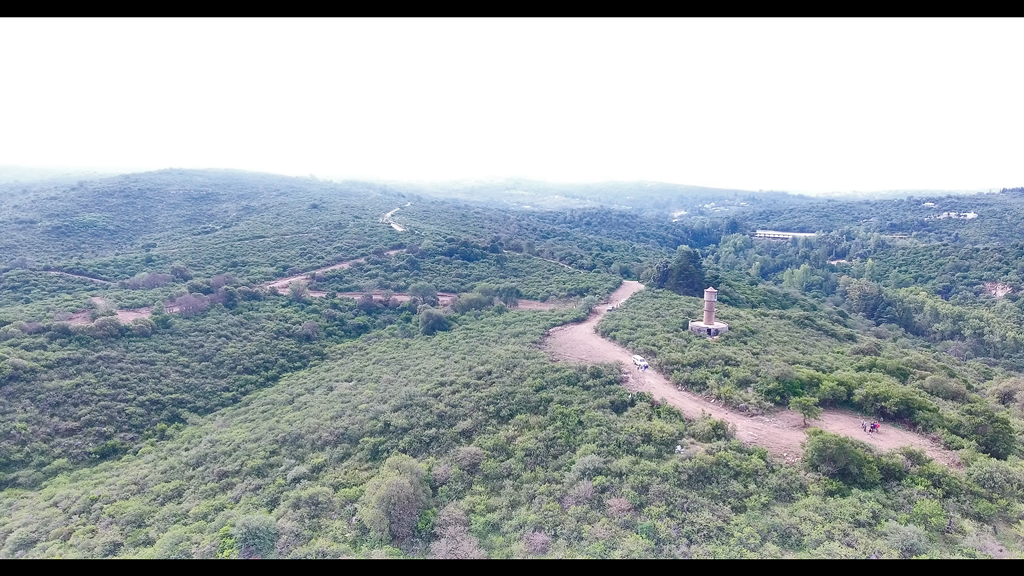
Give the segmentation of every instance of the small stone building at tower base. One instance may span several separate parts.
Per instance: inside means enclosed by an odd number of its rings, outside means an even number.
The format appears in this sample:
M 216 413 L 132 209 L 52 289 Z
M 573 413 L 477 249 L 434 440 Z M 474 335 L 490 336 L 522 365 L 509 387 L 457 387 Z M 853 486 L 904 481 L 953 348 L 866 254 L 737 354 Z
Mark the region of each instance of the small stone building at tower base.
M 718 322 L 708 325 L 701 321 L 693 320 L 689 322 L 688 330 L 697 335 L 711 337 L 717 336 L 729 330 L 728 323 Z
M 704 300 L 704 314 L 702 320 L 690 320 L 688 327 L 689 331 L 696 335 L 708 337 L 715 337 L 729 330 L 728 324 L 716 321 L 715 316 L 715 308 L 717 300 L 717 291 L 712 287 L 705 289 Z

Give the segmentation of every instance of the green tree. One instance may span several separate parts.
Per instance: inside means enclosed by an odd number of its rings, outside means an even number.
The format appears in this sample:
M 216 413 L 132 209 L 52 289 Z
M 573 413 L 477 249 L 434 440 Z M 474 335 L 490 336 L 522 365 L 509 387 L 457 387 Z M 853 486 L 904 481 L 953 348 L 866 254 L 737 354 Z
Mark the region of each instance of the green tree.
M 850 485 L 865 487 L 871 487 L 879 483 L 881 476 L 871 447 L 864 443 L 851 438 L 834 434 L 818 429 L 810 429 L 808 433 L 808 439 L 806 443 L 803 458 L 805 465 L 811 470 Z
M 425 304 L 436 305 L 438 301 L 437 294 L 437 290 L 435 286 L 423 281 L 410 284 L 408 291 L 411 296 L 416 298 Z
M 840 293 L 845 296 L 850 310 L 855 313 L 860 313 L 870 319 L 874 319 L 877 311 L 883 302 L 883 297 L 880 287 L 876 284 L 868 280 L 859 280 L 844 276 L 840 280 Z
M 105 316 L 96 320 L 92 327 L 92 334 L 99 338 L 114 338 L 121 335 L 124 328 L 120 320 L 115 316 Z
M 702 262 L 699 254 L 687 246 L 680 246 L 677 250 L 675 258 L 670 262 L 666 260 L 655 264 L 651 280 L 655 287 L 667 289 L 682 295 L 695 296 L 702 296 L 704 287 L 705 279 Z
M 915 502 L 914 506 L 909 516 L 910 521 L 932 532 L 939 532 L 947 526 L 948 519 L 940 502 L 929 498 L 924 498 Z
M 807 422 L 808 418 L 813 420 L 819 418 L 823 410 L 818 404 L 818 399 L 811 396 L 802 396 L 792 398 L 789 403 L 790 409 L 799 412 L 803 417 L 803 423 L 804 427 L 808 426 Z
M 302 282 L 296 281 L 289 284 L 289 295 L 292 300 L 298 302 L 304 301 L 308 297 L 309 293 L 308 287 Z
M 278 529 L 275 521 L 271 516 L 264 514 L 243 516 L 235 525 L 232 534 L 239 547 L 239 555 L 244 558 L 272 558 L 278 535 Z
M 506 284 L 499 287 L 496 292 L 498 299 L 508 307 L 511 308 L 516 307 L 521 294 L 519 288 L 512 284 Z
M 452 309 L 460 313 L 466 312 L 472 310 L 480 310 L 491 306 L 493 302 L 493 298 L 484 295 L 476 292 L 460 295 L 452 305 Z
M 821 283 L 821 278 L 815 274 L 813 268 L 805 262 L 798 268 L 790 268 L 785 271 L 783 275 L 783 286 L 805 292 Z
M 474 292 L 482 295 L 488 298 L 495 298 L 497 295 L 497 289 L 494 285 L 487 283 L 480 283 L 474 288 Z
M 428 336 L 432 335 L 439 331 L 445 331 L 449 329 L 450 325 L 448 320 L 441 311 L 433 308 L 427 305 L 421 305 L 418 312 L 421 333 Z
M 755 261 L 749 270 L 749 274 L 753 277 L 760 278 L 762 271 L 762 266 L 760 261 Z
M 172 265 L 171 270 L 172 275 L 177 279 L 184 281 L 192 280 L 193 276 L 192 272 L 184 265 L 179 263 Z
M 956 427 L 956 432 L 960 435 L 975 441 L 982 451 L 996 458 L 1006 460 L 1017 448 L 1017 442 L 1012 425 L 1005 413 L 997 413 L 988 405 L 980 403 L 971 403 L 963 406 L 959 409 L 959 421 Z
M 403 454 L 395 454 L 388 458 L 377 475 L 366 484 L 364 492 L 359 501 L 357 516 L 369 530 L 372 537 L 382 542 L 403 543 L 411 537 L 416 527 L 421 510 L 426 504 L 430 494 L 424 469 L 415 459 Z

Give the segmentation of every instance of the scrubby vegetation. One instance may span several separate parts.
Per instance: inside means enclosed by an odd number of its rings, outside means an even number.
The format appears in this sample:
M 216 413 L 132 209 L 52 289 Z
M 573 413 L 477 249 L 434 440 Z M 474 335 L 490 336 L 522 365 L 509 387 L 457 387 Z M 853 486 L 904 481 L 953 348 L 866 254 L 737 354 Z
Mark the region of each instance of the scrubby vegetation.
M 892 201 L 839 201 L 679 187 L 639 190 L 620 185 L 546 189 L 556 210 L 525 209 L 494 190 L 473 191 L 459 201 L 435 198 L 442 190 L 211 171 L 163 171 L 61 185 L 4 185 L 0 200 L 0 398 L 0 557 L 320 558 L 691 557 L 979 557 L 1021 554 L 1024 537 L 1024 373 L 1021 291 L 1020 193 Z M 538 347 L 547 330 L 582 318 L 624 279 L 638 279 L 649 286 L 603 318 L 598 332 L 646 358 L 677 385 L 751 414 L 791 408 L 805 415 L 808 433 L 801 460 L 792 465 L 734 439 L 729 423 L 707 417 L 687 421 L 676 409 L 624 388 L 618 366 L 556 364 Z M 910 448 L 880 454 L 859 440 L 814 429 L 821 410 L 849 410 L 917 431 L 955 451 L 963 467 L 947 467 Z M 702 288 L 719 288 L 719 315 L 732 329 L 715 341 L 691 336 L 685 324 L 700 315 Z M 822 233 L 787 242 L 751 238 L 757 227 Z M 308 275 L 279 294 L 264 287 L 270 279 Z M 559 303 L 550 311 L 515 309 L 521 299 Z M 379 219 L 394 208 L 401 233 Z M 522 188 L 541 200 L 546 190 L 535 182 Z M 934 217 L 955 210 L 978 218 Z M 316 272 L 343 261 L 352 266 Z

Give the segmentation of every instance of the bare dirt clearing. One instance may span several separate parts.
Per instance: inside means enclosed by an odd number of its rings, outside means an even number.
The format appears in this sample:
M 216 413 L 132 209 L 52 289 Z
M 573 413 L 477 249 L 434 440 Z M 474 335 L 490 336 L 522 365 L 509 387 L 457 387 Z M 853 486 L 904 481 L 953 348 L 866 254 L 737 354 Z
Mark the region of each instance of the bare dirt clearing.
M 984 282 L 984 288 L 986 293 L 998 299 L 1003 297 L 1013 292 L 1013 288 L 1005 283 L 989 282 Z
M 554 302 L 542 302 L 531 300 L 519 300 L 517 306 L 513 307 L 514 310 L 535 310 L 542 311 L 551 310 L 567 306 L 567 304 Z M 384 302 L 384 295 L 382 290 L 375 290 L 371 292 L 348 292 L 338 293 L 337 296 L 341 298 L 356 299 L 360 299 L 366 294 L 370 294 L 375 301 Z M 455 301 L 458 295 L 453 293 L 443 292 L 437 292 L 438 304 L 441 306 L 449 306 Z M 406 302 L 412 299 L 412 296 L 407 293 L 394 293 L 392 299 L 399 303 Z M 315 297 L 325 297 L 328 293 L 321 291 L 310 291 L 308 296 Z
M 567 307 L 568 305 L 564 303 L 554 302 L 551 301 L 543 302 L 532 300 L 518 300 L 517 305 L 512 309 L 525 310 L 535 310 L 542 311 L 553 310 L 559 308 Z
M 365 294 L 371 294 L 374 300 L 384 302 L 383 291 L 377 290 L 372 292 L 352 292 L 338 293 L 338 297 L 354 299 L 359 299 Z M 439 292 L 437 296 L 440 305 L 445 306 L 450 304 L 456 299 L 457 295 L 451 293 Z M 412 297 L 406 293 L 394 293 L 392 298 L 398 302 L 408 302 Z
M 129 323 L 135 319 L 144 318 L 148 318 L 152 316 L 151 308 L 143 308 L 127 310 L 117 310 L 117 316 L 122 323 Z
M 801 454 L 801 443 L 807 438 L 801 415 L 788 410 L 780 410 L 770 414 L 755 416 L 737 412 L 716 402 L 684 390 L 680 390 L 661 374 L 650 368 L 642 372 L 634 369 L 629 350 L 598 335 L 594 329 L 606 311 L 606 306 L 601 306 L 583 323 L 561 326 L 550 330 L 542 345 L 556 360 L 589 363 L 621 363 L 626 366 L 627 389 L 651 393 L 654 398 L 666 402 L 680 410 L 687 418 L 694 419 L 706 413 L 715 418 L 724 420 L 735 426 L 736 437 L 745 443 L 762 446 L 788 462 L 795 462 Z M 955 453 L 920 435 L 885 424 L 880 433 L 868 434 L 861 429 L 861 423 L 866 417 L 843 411 L 826 410 L 819 419 L 808 423 L 830 432 L 858 438 L 882 451 L 907 446 L 923 450 L 932 458 L 949 466 L 960 467 L 960 462 Z M 610 296 L 610 303 L 618 305 L 643 287 L 639 282 L 627 281 Z
M 91 315 L 91 311 L 76 311 L 67 322 L 72 325 L 83 325 L 92 323 Z

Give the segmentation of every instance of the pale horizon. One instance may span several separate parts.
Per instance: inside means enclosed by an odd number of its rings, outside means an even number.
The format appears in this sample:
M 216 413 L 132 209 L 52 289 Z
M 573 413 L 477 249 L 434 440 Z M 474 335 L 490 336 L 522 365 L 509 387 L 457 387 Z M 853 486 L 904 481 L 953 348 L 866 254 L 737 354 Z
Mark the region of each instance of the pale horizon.
M 322 178 L 424 183 L 516 179 L 564 183 L 645 181 L 714 188 L 784 191 L 799 194 L 907 191 L 985 191 L 1024 185 L 1024 145 L 1017 136 L 1024 127 L 1024 110 L 1019 105 L 1021 55 L 1013 43 L 1024 27 L 1020 20 L 932 19 L 555 19 L 266 19 L 2 19 L 0 29 L 0 68 L 8 89 L 0 93 L 0 165 L 108 172 L 190 168 L 232 169 Z

